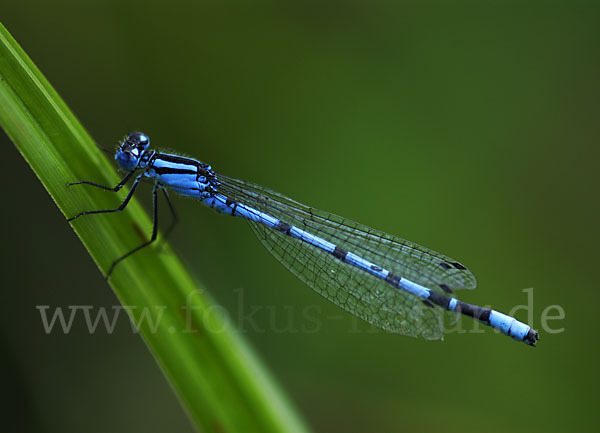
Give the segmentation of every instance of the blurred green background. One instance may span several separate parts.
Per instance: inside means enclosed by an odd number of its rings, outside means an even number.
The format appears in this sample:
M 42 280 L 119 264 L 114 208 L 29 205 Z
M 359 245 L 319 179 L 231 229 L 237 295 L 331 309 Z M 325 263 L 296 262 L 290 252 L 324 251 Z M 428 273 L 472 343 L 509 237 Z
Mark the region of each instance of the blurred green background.
M 282 1 L 274 2 L 3 0 L 1 19 L 97 141 L 110 148 L 127 132 L 140 129 L 150 135 L 155 146 L 198 157 L 224 173 L 270 186 L 299 200 L 439 250 L 467 264 L 478 275 L 479 290 L 458 295 L 466 301 L 508 312 L 533 296 L 532 319 L 542 338 L 535 350 L 488 330 L 473 332 L 473 322 L 463 321 L 463 331 L 449 333 L 444 343 L 415 340 L 374 330 L 323 300 L 277 264 L 257 242 L 244 222 L 222 217 L 189 200 L 175 200 L 182 220 L 171 241 L 186 263 L 228 311 L 316 432 L 406 431 L 531 432 L 596 431 L 598 332 L 598 198 L 600 66 L 600 4 L 596 2 L 450 2 Z M 0 316 L 5 410 L 3 431 L 92 432 L 192 432 L 189 421 L 147 349 L 122 315 L 112 335 L 102 327 L 91 335 L 81 315 L 75 317 L 71 331 L 45 334 L 38 307 L 93 306 L 92 312 L 119 305 L 75 235 L 3 132 L 1 239 L 4 311 Z M 543 322 L 543 313 L 556 316 L 562 310 L 565 319 Z

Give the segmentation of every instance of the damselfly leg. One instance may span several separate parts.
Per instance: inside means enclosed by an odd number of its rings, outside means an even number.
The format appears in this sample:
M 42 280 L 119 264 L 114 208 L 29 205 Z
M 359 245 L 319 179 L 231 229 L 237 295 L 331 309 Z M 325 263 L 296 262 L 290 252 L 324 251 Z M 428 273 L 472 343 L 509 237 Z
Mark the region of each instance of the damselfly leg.
M 117 264 L 126 258 L 138 251 L 148 246 L 156 240 L 158 232 L 158 196 L 157 192 L 159 184 L 155 183 L 153 189 L 153 226 L 151 238 L 146 242 L 133 249 L 115 260 L 112 264 L 107 273 L 105 278 L 109 279 Z
M 134 253 L 149 245 L 156 240 L 158 231 L 158 191 L 159 185 L 155 181 L 153 189 L 153 227 L 151 237 L 148 241 L 135 248 L 113 261 L 104 279 L 109 279 L 117 264 Z M 129 192 L 124 200 L 118 208 L 86 211 L 83 211 L 76 215 L 67 220 L 72 221 L 84 215 L 110 213 L 119 212 L 125 209 L 133 196 L 144 174 L 140 173 L 135 179 Z M 113 188 L 88 181 L 82 181 L 68 184 L 69 186 L 76 185 L 89 185 L 110 191 L 117 192 L 124 186 L 134 173 L 132 170 L 120 181 L 118 185 Z M 173 218 L 172 222 L 167 230 L 167 235 L 173 228 L 177 220 L 176 214 L 167 192 L 163 189 L 169 208 Z
M 161 187 L 169 209 L 171 216 L 171 221 L 168 227 L 164 231 L 162 235 L 162 239 L 166 239 L 171 233 L 176 225 L 178 221 L 178 217 L 167 190 L 163 187 Z
M 143 173 L 137 176 L 129 192 L 124 200 L 118 208 L 114 209 L 83 211 L 76 215 L 68 219 L 68 221 L 72 221 L 84 215 L 94 214 L 109 213 L 119 212 L 125 209 L 127 205 L 132 197 L 143 175 Z M 108 188 L 98 184 L 94 184 L 90 182 L 86 181 L 82 181 L 74 184 L 84 184 L 91 185 L 102 188 L 108 190 L 114 191 L 118 191 L 122 186 L 117 185 L 114 189 Z M 131 177 L 129 173 L 124 180 L 129 179 L 127 178 Z
M 116 192 L 120 190 L 129 180 L 133 175 L 136 171 L 129 171 L 126 175 L 115 187 L 109 187 L 96 183 L 89 181 L 82 181 L 70 183 L 69 182 L 68 186 L 80 185 L 82 184 L 89 185 L 106 190 Z

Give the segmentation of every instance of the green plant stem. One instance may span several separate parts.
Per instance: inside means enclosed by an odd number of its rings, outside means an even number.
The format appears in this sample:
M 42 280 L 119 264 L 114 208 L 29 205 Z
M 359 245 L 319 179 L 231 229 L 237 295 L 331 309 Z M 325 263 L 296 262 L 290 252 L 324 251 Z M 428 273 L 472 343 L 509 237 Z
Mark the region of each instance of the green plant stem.
M 204 432 L 304 432 L 305 427 L 256 357 L 235 331 L 226 317 L 194 280 L 166 244 L 162 249 L 147 248 L 120 264 L 109 283 L 139 329 L 141 334 L 196 426 Z M 119 180 L 114 169 L 66 105 L 4 27 L 0 23 L 0 123 L 65 216 L 72 216 L 82 209 L 103 209 L 115 206 L 115 195 L 93 188 L 67 187 L 68 182 L 88 179 L 114 186 Z M 133 200 L 117 220 L 101 216 L 97 218 L 81 218 L 73 222 L 73 228 L 101 270 L 105 273 L 114 259 L 141 242 L 137 232 L 150 233 L 150 220 L 139 204 Z M 123 199 L 123 191 L 117 195 Z

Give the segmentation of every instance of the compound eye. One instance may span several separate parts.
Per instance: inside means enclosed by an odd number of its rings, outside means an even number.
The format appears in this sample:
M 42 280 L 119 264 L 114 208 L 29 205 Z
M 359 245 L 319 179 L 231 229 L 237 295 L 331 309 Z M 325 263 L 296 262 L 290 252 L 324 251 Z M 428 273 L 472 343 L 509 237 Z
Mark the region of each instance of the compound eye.
M 150 141 L 148 136 L 140 132 L 133 132 L 135 133 L 130 133 L 126 140 L 125 140 L 123 144 L 129 147 L 136 148 L 140 150 L 143 150 L 148 147 Z
M 138 143 L 138 147 L 146 147 L 149 143 L 149 138 L 145 134 L 139 133 L 138 134 L 137 139 Z

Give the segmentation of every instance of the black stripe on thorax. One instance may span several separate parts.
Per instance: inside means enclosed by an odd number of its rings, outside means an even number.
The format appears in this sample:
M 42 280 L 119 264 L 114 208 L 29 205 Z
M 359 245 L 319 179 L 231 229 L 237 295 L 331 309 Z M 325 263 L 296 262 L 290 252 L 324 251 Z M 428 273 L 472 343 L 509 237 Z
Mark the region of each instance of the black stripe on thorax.
M 169 154 L 155 153 L 148 164 L 152 164 L 158 174 L 196 174 L 198 181 L 201 176 L 209 177 L 215 174 L 209 170 L 210 166 L 207 164 L 193 159 Z M 156 160 L 163 160 L 161 161 L 190 166 L 190 168 L 177 169 L 165 167 L 161 168 L 156 167 L 154 164 Z
M 156 167 L 155 165 L 154 169 L 156 174 L 159 175 L 180 174 L 190 174 L 194 175 L 198 173 L 196 169 L 184 169 L 180 168 L 162 167 Z
M 168 162 L 195 166 L 200 167 L 204 164 L 196 160 L 189 158 L 169 154 L 157 153 L 155 158 Z

